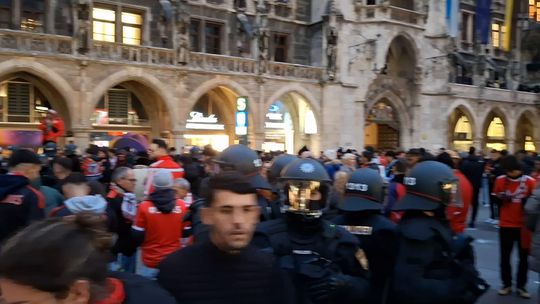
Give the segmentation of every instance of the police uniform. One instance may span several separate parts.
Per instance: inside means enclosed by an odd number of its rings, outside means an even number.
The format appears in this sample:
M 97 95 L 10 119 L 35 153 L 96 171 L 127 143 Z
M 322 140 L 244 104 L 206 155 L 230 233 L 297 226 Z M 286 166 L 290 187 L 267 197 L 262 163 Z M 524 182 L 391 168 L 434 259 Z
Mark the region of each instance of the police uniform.
M 396 262 L 390 303 L 397 304 L 433 304 L 464 304 L 475 303 L 478 298 L 489 289 L 489 285 L 479 275 L 474 266 L 471 243 L 472 239 L 464 236 L 454 237 L 444 213 L 446 206 L 452 199 L 452 195 L 456 194 L 456 180 L 451 169 L 444 164 L 432 161 L 426 161 L 417 165 L 404 180 L 407 191 L 407 195 L 393 209 L 406 212 L 398 227 L 398 256 Z
M 333 223 L 342 227 L 357 237 L 364 251 L 369 262 L 369 269 L 371 273 L 371 288 L 368 303 L 382 303 L 387 295 L 394 264 L 397 247 L 396 241 L 396 225 L 391 221 L 382 215 L 383 181 L 378 172 L 367 168 L 355 170 L 346 184 L 344 199 L 338 207 L 343 214 L 334 219 Z
M 285 190 L 288 208 L 283 218 L 262 223 L 258 225 L 253 240 L 254 245 L 274 255 L 280 268 L 286 272 L 294 286 L 296 303 L 303 304 L 328 303 L 354 303 L 364 300 L 369 292 L 368 269 L 368 263 L 364 253 L 358 246 L 358 240 L 343 228 L 321 219 L 321 214 L 328 191 L 327 183 L 331 181 L 321 164 L 311 159 L 297 159 L 284 168 L 281 178 L 285 183 Z

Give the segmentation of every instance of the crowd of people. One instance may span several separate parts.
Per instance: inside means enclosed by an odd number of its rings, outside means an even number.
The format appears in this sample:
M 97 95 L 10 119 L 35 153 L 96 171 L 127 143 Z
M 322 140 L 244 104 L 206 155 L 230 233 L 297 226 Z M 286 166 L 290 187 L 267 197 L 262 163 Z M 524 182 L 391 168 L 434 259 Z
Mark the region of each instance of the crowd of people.
M 535 190 L 540 176 L 540 159 L 536 154 L 521 151 L 514 154 L 493 150 L 486 157 L 472 148 L 466 154 L 444 149 L 434 151 L 418 148 L 405 151 L 378 151 L 368 146 L 363 152 L 340 148 L 321 151 L 317 157 L 305 146 L 295 155 L 254 151 L 243 145 L 233 145 L 219 153 L 209 146 L 178 150 L 155 138 L 145 151 L 137 152 L 130 148 L 114 149 L 90 146 L 80 155 L 78 147 L 71 141 L 60 151 L 45 141 L 43 156 L 27 149 L 15 149 L 2 162 L 5 173 L 0 176 L 0 303 L 187 303 L 395 303 L 474 303 L 490 288 L 476 270 L 471 237 L 466 235 L 466 228 L 476 228 L 479 204 L 484 201 L 490 205 L 490 224 L 498 226 L 500 238 L 501 296 L 511 295 L 514 286 L 518 297 L 531 298 L 526 288 L 529 255 L 533 256 L 530 269 L 540 272 L 540 190 Z M 519 254 L 517 278 L 513 284 L 510 257 L 515 244 Z

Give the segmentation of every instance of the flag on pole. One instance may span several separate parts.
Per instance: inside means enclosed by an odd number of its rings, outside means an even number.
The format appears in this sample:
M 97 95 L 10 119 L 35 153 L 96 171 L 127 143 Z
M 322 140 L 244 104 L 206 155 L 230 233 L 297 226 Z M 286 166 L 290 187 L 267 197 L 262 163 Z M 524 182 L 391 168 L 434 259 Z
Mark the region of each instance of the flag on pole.
M 458 36 L 459 28 L 459 7 L 460 1 L 458 0 L 447 0 L 446 4 L 446 16 L 448 31 L 449 36 L 452 37 L 456 37 Z
M 510 51 L 511 43 L 511 39 L 512 25 L 514 10 L 514 0 L 506 0 L 505 17 L 505 31 L 503 34 L 503 50 L 507 52 Z
M 477 0 L 476 11 L 476 38 L 480 43 L 485 45 L 489 43 L 489 37 L 491 26 L 491 8 L 492 0 Z

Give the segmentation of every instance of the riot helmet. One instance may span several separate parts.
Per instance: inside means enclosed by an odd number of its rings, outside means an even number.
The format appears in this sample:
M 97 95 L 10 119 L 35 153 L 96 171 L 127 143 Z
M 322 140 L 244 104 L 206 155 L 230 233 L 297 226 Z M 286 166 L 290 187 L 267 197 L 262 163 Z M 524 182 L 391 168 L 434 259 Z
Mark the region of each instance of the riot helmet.
M 274 159 L 268 171 L 267 172 L 268 181 L 272 184 L 276 183 L 280 177 L 281 172 L 283 169 L 285 167 L 290 163 L 295 160 L 298 159 L 296 156 L 288 154 L 282 154 Z
M 346 212 L 351 212 L 373 210 L 381 210 L 382 206 L 383 192 L 383 185 L 384 183 L 378 171 L 367 168 L 362 168 L 353 172 L 345 186 L 344 198 L 342 202 L 339 206 L 339 209 Z
M 325 169 L 317 160 L 309 159 L 297 159 L 285 167 L 281 173 L 281 179 L 285 185 L 285 193 L 287 197 L 286 203 L 288 212 L 300 214 L 311 217 L 320 217 L 322 214 L 322 209 L 326 207 L 326 203 L 328 196 L 330 179 Z
M 270 190 L 271 188 L 270 184 L 259 174 L 263 164 L 256 152 L 244 145 L 237 144 L 228 147 L 219 154 L 213 161 L 218 164 L 221 170 L 225 171 L 232 170 L 238 171 L 248 177 L 253 187 L 257 189 L 266 189 Z
M 453 201 L 457 192 L 458 180 L 454 175 L 452 170 L 448 166 L 436 161 L 425 161 L 418 164 L 413 168 L 408 176 L 404 178 L 404 182 L 407 194 L 397 203 L 393 209 L 398 211 L 409 210 L 432 211 L 446 206 Z

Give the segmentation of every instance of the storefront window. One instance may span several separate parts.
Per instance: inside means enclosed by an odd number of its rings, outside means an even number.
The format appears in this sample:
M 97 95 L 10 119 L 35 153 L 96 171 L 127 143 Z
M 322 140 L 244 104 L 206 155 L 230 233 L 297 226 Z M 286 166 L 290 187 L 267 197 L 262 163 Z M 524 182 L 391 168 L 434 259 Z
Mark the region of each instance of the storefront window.
M 45 96 L 31 83 L 21 78 L 0 83 L 0 121 L 7 122 L 11 122 L 34 123 L 39 122 L 46 112 L 51 107 Z
M 495 116 L 491 121 L 488 128 L 487 133 L 487 142 L 486 147 L 490 149 L 503 150 L 508 148 L 505 142 L 505 127 L 503 122 L 500 117 Z
M 294 130 L 292 118 L 288 108 L 284 105 L 282 101 L 278 101 L 270 106 L 265 116 L 265 140 L 261 148 L 266 151 L 285 151 L 292 152 L 294 149 Z
M 470 123 L 468 119 L 465 115 L 461 115 L 455 125 L 453 139 L 453 145 L 455 150 L 462 151 L 466 151 L 473 145 L 472 136 L 472 128 Z
M 98 125 L 134 125 L 143 126 L 148 125 L 148 117 L 141 102 L 135 94 L 121 87 L 117 87 L 111 89 L 101 98 L 96 107 L 92 119 L 92 123 Z

